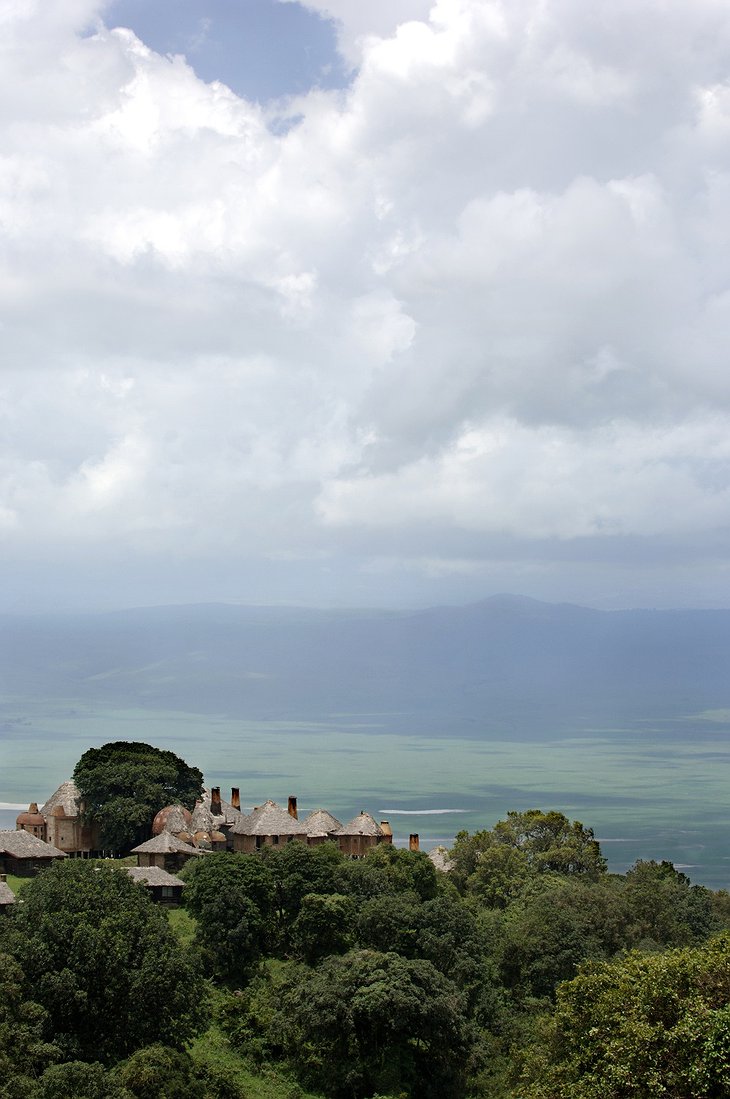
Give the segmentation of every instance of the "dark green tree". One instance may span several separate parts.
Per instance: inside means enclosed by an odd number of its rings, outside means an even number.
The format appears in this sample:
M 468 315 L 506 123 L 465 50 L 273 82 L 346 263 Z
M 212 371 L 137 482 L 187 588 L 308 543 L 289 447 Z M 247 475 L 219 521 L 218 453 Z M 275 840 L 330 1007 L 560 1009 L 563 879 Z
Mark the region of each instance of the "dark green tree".
M 691 945 L 705 940 L 722 926 L 711 891 L 701 886 L 693 885 L 688 877 L 679 871 L 669 861 L 639 860 L 625 875 L 625 893 L 628 916 L 627 938 L 629 945 L 651 949 L 658 947 Z
M 133 1095 L 99 1063 L 89 1063 L 78 1061 L 70 1061 L 47 1069 L 38 1083 L 37 1089 L 33 1094 L 33 1099 L 110 1099 L 133 1099 Z
M 190 861 L 181 875 L 186 882 L 185 896 L 186 906 L 197 919 L 195 941 L 201 951 L 207 971 L 233 983 L 245 983 L 262 954 L 272 953 L 278 943 L 275 903 L 276 884 L 268 864 L 256 854 L 215 853 L 217 854 Z
M 397 954 L 360 950 L 338 957 L 329 957 L 313 970 L 294 968 L 280 994 L 280 1009 L 273 1024 L 282 1035 L 285 1050 L 303 1082 L 337 1099 L 363 1099 L 375 1092 L 401 1094 L 426 1099 L 448 1099 L 462 1094 L 465 1068 L 470 1039 L 462 999 L 455 986 L 427 961 L 406 959 Z
M 314 964 L 326 955 L 346 953 L 353 945 L 355 905 L 350 897 L 339 894 L 313 894 L 306 894 L 302 899 L 298 915 L 292 926 L 291 942 L 295 953 L 309 964 Z
M 730 1094 L 730 936 L 725 934 L 702 946 L 649 955 L 634 953 L 617 962 L 588 964 L 580 975 L 559 987 L 554 1015 L 527 1059 L 523 1083 L 515 1092 L 525 1099 L 652 1099 L 726 1099 Z
M 574 977 L 581 962 L 588 960 L 606 960 L 626 946 L 627 912 L 623 882 L 606 877 L 597 882 L 551 874 L 536 878 L 507 909 L 503 917 L 499 964 L 502 981 L 518 1000 L 553 997 L 558 983 Z
M 219 1069 L 208 1065 L 199 1065 L 187 1053 L 160 1045 L 154 1045 L 139 1050 L 112 1071 L 115 1080 L 125 1088 L 125 1094 L 137 1099 L 188 1099 L 192 1096 L 198 1096 L 202 1099 L 244 1099 L 242 1090 L 223 1066 Z
M 460 890 L 478 896 L 490 907 L 504 907 L 536 876 L 547 873 L 597 880 L 606 872 L 606 864 L 592 830 L 556 811 L 545 812 L 535 809 L 521 812 L 512 811 L 491 830 L 478 832 L 473 835 L 465 832 L 458 833 L 451 855 L 452 879 Z
M 433 864 L 424 852 L 415 852 L 395 847 L 389 844 L 381 844 L 374 848 L 361 860 L 345 862 L 342 869 L 343 892 L 354 892 L 366 896 L 372 896 L 381 893 L 415 893 L 422 901 L 435 897 L 438 890 L 437 873 Z M 372 888 L 377 881 L 379 887 Z
M 68 1059 L 113 1063 L 145 1045 L 158 1041 L 177 1047 L 184 1043 L 195 1029 L 194 1012 L 201 987 L 195 964 L 171 932 L 166 915 L 151 902 L 144 888 L 133 882 L 122 868 L 73 860 L 51 867 L 23 887 L 23 902 L 0 934 L 22 970 L 25 987 L 47 1012 L 49 1033 Z
M 303 899 L 308 894 L 325 894 L 337 892 L 338 877 L 344 858 L 335 844 L 327 843 L 312 848 L 301 842 L 291 842 L 282 847 L 266 846 L 261 853 L 274 885 L 274 926 L 279 949 L 284 952 L 290 950 L 293 925 L 299 914 Z
M 24 988 L 25 984 L 23 972 L 17 962 L 6 953 L 0 953 L 0 1099 L 23 1099 L 31 1093 L 35 1078 L 61 1057 L 60 1049 L 45 1039 L 48 1021 L 47 1014 L 40 1004 L 30 999 Z
M 122 741 L 109 743 L 86 751 L 77 763 L 73 777 L 81 793 L 84 819 L 99 826 L 102 849 L 118 852 L 127 850 L 149 837 L 151 823 L 158 810 L 170 804 L 178 802 L 191 809 L 202 791 L 203 776 L 200 770 L 190 766 L 173 752 L 159 749 L 144 743 Z

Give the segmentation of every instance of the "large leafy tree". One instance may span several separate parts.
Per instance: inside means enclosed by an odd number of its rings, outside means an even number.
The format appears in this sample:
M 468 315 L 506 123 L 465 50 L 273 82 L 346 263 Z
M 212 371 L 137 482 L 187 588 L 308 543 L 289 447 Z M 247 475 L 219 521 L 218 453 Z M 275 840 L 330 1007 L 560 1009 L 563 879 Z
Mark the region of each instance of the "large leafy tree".
M 721 1099 L 730 1095 L 730 935 L 724 934 L 701 947 L 691 947 L 658 955 L 631 954 L 618 962 L 588 964 L 579 976 L 559 987 L 555 1013 L 526 1063 L 523 1086 L 517 1092 L 525 1099 L 653 1099 L 663 1095 L 675 1099 Z
M 536 876 L 548 873 L 598 880 L 606 871 L 606 864 L 592 830 L 556 811 L 545 812 L 535 809 L 520 812 L 512 811 L 491 830 L 480 831 L 472 835 L 466 832 L 459 833 L 451 853 L 452 877 L 460 889 L 478 896 L 487 904 L 494 907 L 505 907 Z
M 102 845 L 107 850 L 120 851 L 127 850 L 148 837 L 151 822 L 157 811 L 167 805 L 178 802 L 191 809 L 202 791 L 203 775 L 198 768 L 192 767 L 171 751 L 163 750 L 141 742 L 120 741 L 87 750 L 76 765 L 73 777 L 81 793 L 85 820 L 99 825 Z
M 276 884 L 268 864 L 256 854 L 217 853 L 206 857 L 190 861 L 182 873 L 186 883 L 186 906 L 197 919 L 196 940 L 208 972 L 234 983 L 246 983 L 260 955 L 272 952 L 278 941 L 275 904 Z
M 0 1099 L 24 1099 L 32 1094 L 34 1078 L 61 1057 L 60 1049 L 46 1040 L 48 1017 L 41 1005 L 28 998 L 22 970 L 16 961 L 6 953 L 0 953 Z
M 631 946 L 654 949 L 658 946 L 685 946 L 704 941 L 712 932 L 721 930 L 721 922 L 714 909 L 712 892 L 701 886 L 695 885 L 669 861 L 639 860 L 627 873 L 625 879 L 625 895 L 629 921 L 627 936 Z
M 412 1096 L 421 1099 L 442 1099 L 463 1094 L 465 1064 L 470 1042 L 463 1001 L 455 986 L 426 960 L 405 958 L 397 954 L 362 950 L 328 958 L 313 970 L 294 967 L 279 994 L 279 1010 L 272 1024 L 282 1037 L 285 1050 L 303 1081 L 337 1099 L 362 1099 L 376 1092 Z
M 113 1063 L 145 1045 L 158 1041 L 174 1046 L 184 1043 L 194 1030 L 194 1016 L 201 987 L 195 963 L 173 935 L 165 914 L 151 902 L 144 888 L 132 881 L 122 868 L 72 860 L 48 869 L 23 888 L 23 901 L 0 931 L 2 943 L 18 962 L 27 992 L 46 1011 L 48 1034 L 67 1059 Z

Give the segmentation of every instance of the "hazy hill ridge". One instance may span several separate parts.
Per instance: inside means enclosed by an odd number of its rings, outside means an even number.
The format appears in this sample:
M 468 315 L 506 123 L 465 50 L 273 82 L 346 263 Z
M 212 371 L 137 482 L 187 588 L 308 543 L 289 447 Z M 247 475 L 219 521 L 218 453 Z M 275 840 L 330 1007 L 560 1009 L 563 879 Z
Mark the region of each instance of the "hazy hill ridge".
M 518 735 L 529 726 L 533 736 L 540 731 L 534 723 L 584 723 L 589 718 L 690 713 L 727 706 L 730 699 L 730 610 L 599 611 L 569 604 L 550 604 L 515 596 L 497 596 L 472 605 L 411 611 L 313 610 L 299 608 L 222 605 L 165 606 L 87 615 L 7 615 L 0 618 L 0 672 L 3 694 L 80 698 L 109 705 L 143 704 L 150 707 L 255 718 L 323 718 L 366 713 L 382 715 L 387 724 L 465 734 L 474 723 L 504 724 Z

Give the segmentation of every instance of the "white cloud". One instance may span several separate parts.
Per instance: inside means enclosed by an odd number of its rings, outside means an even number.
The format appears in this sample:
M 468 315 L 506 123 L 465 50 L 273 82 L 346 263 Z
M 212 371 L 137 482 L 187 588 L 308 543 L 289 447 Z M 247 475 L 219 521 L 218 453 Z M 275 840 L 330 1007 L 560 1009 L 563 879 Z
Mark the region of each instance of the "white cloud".
M 0 339 L 0 531 L 6 563 L 63 544 L 82 558 L 122 544 L 128 554 L 209 558 L 218 552 L 290 559 L 357 554 L 355 570 L 399 555 L 432 576 L 478 572 L 484 555 L 541 555 L 533 567 L 558 573 L 568 544 L 599 560 L 613 542 L 683 546 L 690 563 L 710 544 L 721 563 L 730 520 L 730 384 L 726 361 L 730 322 L 730 165 L 728 161 L 730 16 L 720 0 L 695 3 L 449 0 L 362 4 L 359 0 L 312 0 L 306 6 L 338 21 L 341 47 L 356 68 L 348 90 L 310 93 L 264 111 L 218 84 L 204 84 L 184 59 L 157 56 L 126 30 L 105 27 L 103 0 L 0 3 Z

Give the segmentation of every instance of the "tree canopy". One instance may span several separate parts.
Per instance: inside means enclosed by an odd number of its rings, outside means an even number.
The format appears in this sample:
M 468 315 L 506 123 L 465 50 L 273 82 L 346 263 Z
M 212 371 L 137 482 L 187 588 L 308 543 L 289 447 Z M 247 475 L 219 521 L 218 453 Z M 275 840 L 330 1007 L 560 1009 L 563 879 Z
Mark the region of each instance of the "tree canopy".
M 454 880 L 462 890 L 480 896 L 487 904 L 504 907 L 537 875 L 552 873 L 596 880 L 606 872 L 606 864 L 592 830 L 578 821 L 571 821 L 561 812 L 533 810 L 512 811 L 491 830 L 480 831 L 472 835 L 464 831 L 457 835 L 451 858 Z
M 71 860 L 46 870 L 23 886 L 23 901 L 0 931 L 0 939 L 19 965 L 27 995 L 44 1008 L 53 1042 L 61 1048 L 65 1058 L 112 1063 L 157 1040 L 176 1047 L 192 1034 L 195 1007 L 201 988 L 194 963 L 172 934 L 166 916 L 149 900 L 145 888 L 133 882 L 123 869 L 106 865 L 99 867 L 83 860 Z
M 440 1099 L 459 1094 L 463 1080 L 465 1055 L 468 1047 L 465 1006 L 454 985 L 425 960 L 408 960 L 397 954 L 360 950 L 325 959 L 318 967 L 306 973 L 295 972 L 282 990 L 278 1022 L 286 1048 L 302 1079 L 337 1099 L 362 1099 L 376 1091 L 417 1095 L 425 1099 Z
M 525 1099 L 608 1099 L 657 1099 L 658 1095 L 682 1099 L 722 1099 L 730 1094 L 730 937 L 726 933 L 700 947 L 646 955 L 634 953 L 616 962 L 587 964 L 581 974 L 559 988 L 555 1013 L 528 1060 L 524 1076 L 530 1084 L 519 1090 Z
M 151 822 L 157 811 L 169 804 L 179 803 L 191 809 L 202 791 L 203 775 L 198 768 L 192 767 L 171 751 L 163 750 L 141 742 L 118 741 L 87 750 L 77 763 L 73 777 L 80 790 L 85 820 L 99 825 L 102 846 L 105 850 L 120 851 L 127 850 L 148 837 Z

